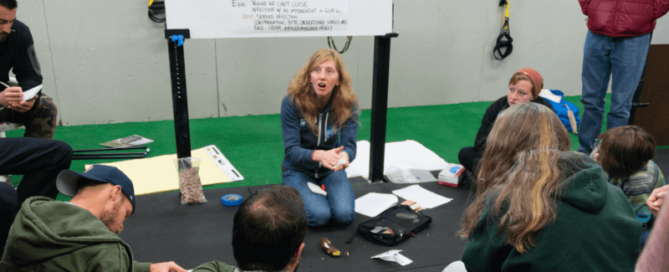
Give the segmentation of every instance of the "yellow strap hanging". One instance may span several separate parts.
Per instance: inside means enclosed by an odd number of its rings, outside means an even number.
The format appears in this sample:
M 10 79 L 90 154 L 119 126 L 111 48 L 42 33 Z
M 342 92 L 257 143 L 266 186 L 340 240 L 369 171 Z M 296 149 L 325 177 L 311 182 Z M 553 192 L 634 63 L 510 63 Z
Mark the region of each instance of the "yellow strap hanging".
M 153 4 L 153 0 L 149 0 L 149 6 L 151 6 Z M 508 14 L 508 9 L 507 12 Z M 508 15 L 507 16 L 508 18 Z
M 506 6 L 505 17 L 505 21 L 508 21 L 509 17 L 509 0 L 507 0 Z M 505 25 L 504 28 L 505 30 L 508 29 L 508 25 Z

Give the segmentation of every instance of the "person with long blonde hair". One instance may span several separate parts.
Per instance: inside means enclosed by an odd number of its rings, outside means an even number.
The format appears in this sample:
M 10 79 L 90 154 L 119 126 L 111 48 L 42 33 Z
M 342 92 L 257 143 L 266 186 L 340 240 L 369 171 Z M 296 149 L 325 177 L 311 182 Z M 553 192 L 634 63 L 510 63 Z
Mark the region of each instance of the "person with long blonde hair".
M 281 118 L 285 155 L 282 165 L 282 175 L 283 183 L 298 190 L 304 203 L 309 226 L 321 226 L 326 224 L 332 219 L 335 223 L 345 225 L 351 223 L 355 216 L 355 195 L 344 170 L 355 157 L 359 109 L 357 97 L 353 91 L 350 75 L 345 69 L 342 58 L 336 50 L 328 49 L 321 49 L 312 54 L 306 65 L 299 69 L 290 83 L 281 107 Z M 309 187 L 309 183 L 325 189 L 327 196 L 314 193 Z
M 620 189 L 608 183 L 601 168 L 588 156 L 579 152 L 569 151 L 571 145 L 568 133 L 559 119 L 551 109 L 535 103 L 526 103 L 513 106 L 502 112 L 493 126 L 474 181 L 477 189 L 474 200 L 463 216 L 459 236 L 468 239 L 462 259 L 469 271 L 633 271 L 640 252 L 639 243 L 641 224 L 636 218 L 629 202 Z

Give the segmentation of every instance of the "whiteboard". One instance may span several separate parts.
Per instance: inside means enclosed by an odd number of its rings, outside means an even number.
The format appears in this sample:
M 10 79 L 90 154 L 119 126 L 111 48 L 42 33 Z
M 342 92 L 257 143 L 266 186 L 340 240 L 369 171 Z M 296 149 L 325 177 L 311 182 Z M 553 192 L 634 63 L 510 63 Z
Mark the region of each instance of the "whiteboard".
M 392 0 L 165 0 L 167 29 L 190 29 L 190 39 L 239 38 L 266 37 L 313 37 L 336 36 L 370 36 L 383 35 L 392 32 Z

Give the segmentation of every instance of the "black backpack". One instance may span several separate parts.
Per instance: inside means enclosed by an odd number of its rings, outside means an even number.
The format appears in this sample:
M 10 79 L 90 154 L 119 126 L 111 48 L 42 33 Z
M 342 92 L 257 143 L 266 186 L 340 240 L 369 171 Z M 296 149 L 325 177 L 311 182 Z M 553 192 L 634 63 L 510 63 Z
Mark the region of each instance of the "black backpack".
M 432 221 L 431 217 L 424 215 L 420 212 L 413 211 L 408 205 L 397 205 L 386 210 L 379 215 L 370 220 L 358 225 L 357 232 L 364 237 L 373 242 L 390 246 L 395 245 L 427 228 Z M 382 233 L 388 229 L 392 229 L 393 234 Z

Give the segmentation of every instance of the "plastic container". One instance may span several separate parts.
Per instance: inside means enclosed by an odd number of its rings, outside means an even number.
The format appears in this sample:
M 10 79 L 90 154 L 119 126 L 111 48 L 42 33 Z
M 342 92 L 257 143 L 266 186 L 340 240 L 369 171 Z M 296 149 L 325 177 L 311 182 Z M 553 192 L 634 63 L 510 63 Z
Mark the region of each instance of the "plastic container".
M 453 187 L 458 187 L 459 183 L 458 181 L 459 177 L 466 169 L 461 165 L 455 164 L 449 164 L 446 168 L 439 173 L 438 178 L 438 183 L 442 185 Z
M 401 169 L 397 167 L 391 166 L 388 170 L 387 175 L 388 179 L 393 183 L 417 183 L 418 179 L 407 169 Z
M 421 169 L 400 169 L 396 167 L 390 166 L 387 176 L 392 183 L 414 183 L 433 182 L 437 181 L 434 176 L 430 171 Z

